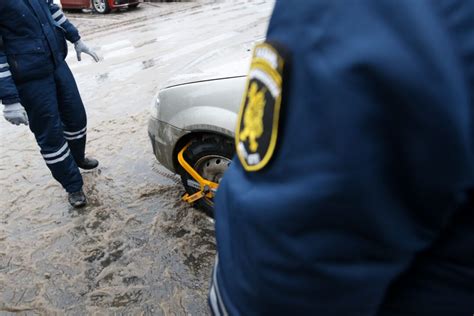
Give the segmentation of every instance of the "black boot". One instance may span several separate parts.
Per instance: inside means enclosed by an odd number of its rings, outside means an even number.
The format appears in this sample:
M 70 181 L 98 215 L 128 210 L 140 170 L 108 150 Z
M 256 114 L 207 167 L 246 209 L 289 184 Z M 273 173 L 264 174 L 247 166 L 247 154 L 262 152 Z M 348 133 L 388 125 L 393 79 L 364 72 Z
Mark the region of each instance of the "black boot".
M 79 168 L 86 170 L 90 170 L 96 168 L 99 164 L 98 160 L 97 160 L 93 158 L 87 158 L 86 156 L 82 162 L 78 163 L 77 164 Z
M 75 208 L 79 208 L 83 207 L 87 204 L 87 200 L 85 195 L 83 191 L 81 189 L 80 191 L 69 193 L 68 200 L 71 205 Z

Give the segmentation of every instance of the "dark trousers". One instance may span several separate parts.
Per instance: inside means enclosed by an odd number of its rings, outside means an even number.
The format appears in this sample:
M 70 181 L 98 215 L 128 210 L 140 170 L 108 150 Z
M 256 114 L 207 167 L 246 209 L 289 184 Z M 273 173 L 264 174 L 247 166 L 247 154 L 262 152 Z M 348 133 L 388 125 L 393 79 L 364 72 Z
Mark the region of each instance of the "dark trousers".
M 67 192 L 76 192 L 82 188 L 83 182 L 77 163 L 83 161 L 85 148 L 87 117 L 75 80 L 67 64 L 63 62 L 56 69 L 54 73 L 41 79 L 29 81 L 17 85 L 22 103 L 28 115 L 30 127 L 35 136 L 43 157 L 54 178 L 62 185 Z

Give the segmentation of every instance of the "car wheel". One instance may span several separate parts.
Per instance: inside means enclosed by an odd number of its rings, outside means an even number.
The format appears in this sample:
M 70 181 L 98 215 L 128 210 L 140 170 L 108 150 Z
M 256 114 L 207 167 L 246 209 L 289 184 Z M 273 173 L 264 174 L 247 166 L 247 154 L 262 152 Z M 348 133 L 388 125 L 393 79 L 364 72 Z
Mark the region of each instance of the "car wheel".
M 93 0 L 91 1 L 94 11 L 95 11 L 100 14 L 105 14 L 110 12 L 111 10 L 111 9 L 108 3 L 108 0 Z
M 139 5 L 139 3 L 135 3 L 137 4 L 132 4 L 127 7 L 130 9 L 136 9 Z
M 235 151 L 233 141 L 224 137 L 208 136 L 193 141 L 183 155 L 187 163 L 191 166 L 205 179 L 217 183 L 219 183 L 224 173 L 230 164 Z M 199 183 L 194 179 L 185 171 L 181 168 L 180 175 L 187 194 L 191 195 L 199 191 L 200 187 Z M 214 200 L 206 197 L 197 201 L 194 205 L 212 217 L 213 211 L 214 204 Z

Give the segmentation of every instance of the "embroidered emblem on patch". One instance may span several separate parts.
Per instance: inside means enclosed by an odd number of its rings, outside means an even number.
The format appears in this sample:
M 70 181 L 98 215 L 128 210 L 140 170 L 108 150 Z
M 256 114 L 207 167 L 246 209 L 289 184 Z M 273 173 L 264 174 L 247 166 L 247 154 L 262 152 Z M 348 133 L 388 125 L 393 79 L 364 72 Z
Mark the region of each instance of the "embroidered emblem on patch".
M 276 147 L 278 135 L 282 92 L 284 59 L 277 49 L 269 43 L 263 43 L 255 46 L 247 84 L 246 92 L 243 99 L 238 120 L 235 141 L 237 154 L 245 170 L 251 172 L 260 170 L 266 166 L 273 156 Z

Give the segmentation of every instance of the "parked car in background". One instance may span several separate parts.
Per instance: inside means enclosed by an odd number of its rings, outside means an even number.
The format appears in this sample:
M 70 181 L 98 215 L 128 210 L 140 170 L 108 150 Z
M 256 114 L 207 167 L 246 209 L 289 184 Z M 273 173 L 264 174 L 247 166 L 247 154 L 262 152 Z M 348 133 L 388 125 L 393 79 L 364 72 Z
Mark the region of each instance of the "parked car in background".
M 60 0 L 61 4 L 64 9 L 85 9 L 90 8 L 94 9 L 98 13 L 104 14 L 110 12 L 111 10 L 128 7 L 129 8 L 136 8 L 139 4 L 139 0 Z
M 176 76 L 160 90 L 152 104 L 148 130 L 155 156 L 162 165 L 171 171 L 180 175 L 185 189 L 187 193 L 184 197 L 185 201 L 192 203 L 212 215 L 213 209 L 213 197 L 221 178 L 230 164 L 235 152 L 234 141 L 234 132 L 241 102 L 246 83 L 246 74 L 250 65 L 251 49 L 254 45 L 253 41 L 246 44 L 210 52 L 184 69 L 184 75 Z

